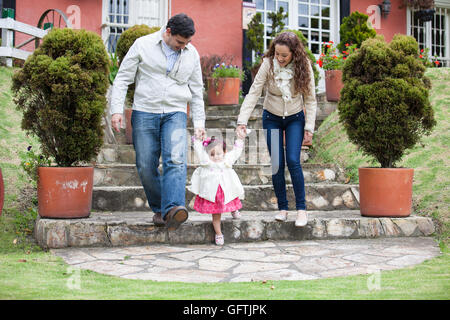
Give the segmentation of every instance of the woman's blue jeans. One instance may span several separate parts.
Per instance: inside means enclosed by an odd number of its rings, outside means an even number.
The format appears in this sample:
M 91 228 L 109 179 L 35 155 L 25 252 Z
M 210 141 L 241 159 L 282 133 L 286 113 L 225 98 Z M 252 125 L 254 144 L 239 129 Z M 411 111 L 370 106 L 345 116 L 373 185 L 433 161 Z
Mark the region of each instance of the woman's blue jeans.
M 185 206 L 185 195 L 187 159 L 187 132 L 186 128 L 187 116 L 185 112 L 176 112 L 159 114 L 144 112 L 133 110 L 132 115 L 132 129 L 133 142 L 136 153 L 136 167 L 148 201 L 149 205 L 153 212 L 161 213 L 163 218 L 173 206 Z M 158 168 L 160 156 L 162 156 L 162 176 Z
M 304 177 L 300 161 L 301 148 L 303 140 L 304 132 L 305 120 L 303 111 L 293 115 L 282 118 L 264 110 L 262 121 L 269 153 L 271 157 L 272 175 L 272 181 L 277 199 L 279 210 L 288 210 L 288 202 L 286 194 L 285 167 L 286 163 L 291 176 L 296 202 L 296 210 L 306 210 L 305 193 Z M 283 143 L 283 132 L 285 135 L 285 147 Z

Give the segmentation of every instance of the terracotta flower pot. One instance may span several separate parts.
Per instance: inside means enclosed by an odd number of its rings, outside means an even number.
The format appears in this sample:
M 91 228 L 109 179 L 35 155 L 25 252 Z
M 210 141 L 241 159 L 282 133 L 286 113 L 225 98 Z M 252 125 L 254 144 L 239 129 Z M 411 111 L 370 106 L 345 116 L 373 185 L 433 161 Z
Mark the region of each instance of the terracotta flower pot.
M 238 104 L 239 102 L 240 78 L 217 78 L 219 79 L 208 78 L 208 101 L 209 105 L 227 105 Z
M 0 216 L 1 216 L 4 203 L 4 183 L 2 173 L 1 167 L 0 169 Z
M 125 132 L 126 142 L 127 144 L 131 144 L 133 143 L 132 134 L 132 127 L 131 122 L 132 110 L 131 108 L 127 108 L 124 110 L 125 118 Z
M 93 183 L 93 167 L 38 167 L 38 184 L 37 188 L 38 202 L 38 211 L 40 216 L 44 218 L 82 218 L 89 217 L 92 205 Z
M 339 101 L 340 97 L 340 92 L 344 85 L 342 81 L 342 70 L 325 70 L 325 81 L 326 93 L 326 97 L 328 101 Z
M 413 169 L 409 168 L 359 168 L 360 208 L 361 215 L 375 217 L 383 216 L 396 217 L 405 217 L 410 215 L 412 210 L 412 195 Z

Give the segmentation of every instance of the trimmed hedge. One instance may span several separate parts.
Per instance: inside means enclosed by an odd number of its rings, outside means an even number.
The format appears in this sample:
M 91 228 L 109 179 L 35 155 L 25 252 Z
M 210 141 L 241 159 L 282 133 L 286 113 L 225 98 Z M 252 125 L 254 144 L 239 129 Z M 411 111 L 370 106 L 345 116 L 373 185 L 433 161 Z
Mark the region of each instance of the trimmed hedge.
M 374 157 L 384 168 L 394 167 L 396 162 L 401 159 L 406 149 L 412 148 L 420 139 L 423 134 L 428 135 L 436 123 L 433 110 L 429 100 L 430 81 L 424 74 L 426 69 L 418 57 L 418 43 L 413 37 L 397 34 L 389 44 L 385 42 L 382 36 L 364 41 L 360 49 L 348 57 L 344 65 L 343 72 L 344 87 L 341 92 L 341 97 L 338 105 L 339 117 L 345 128 L 350 140 L 361 148 L 364 153 Z
M 109 85 L 109 58 L 101 38 L 95 33 L 84 30 L 75 30 L 67 29 L 54 29 L 45 36 L 42 43 L 26 61 L 23 68 L 14 75 L 12 89 L 17 107 L 23 113 L 22 128 L 28 133 L 36 135 L 40 141 L 43 154 L 54 159 L 58 166 L 73 166 L 93 159 L 98 153 L 103 143 L 103 134 L 102 119 L 106 106 L 105 94 Z

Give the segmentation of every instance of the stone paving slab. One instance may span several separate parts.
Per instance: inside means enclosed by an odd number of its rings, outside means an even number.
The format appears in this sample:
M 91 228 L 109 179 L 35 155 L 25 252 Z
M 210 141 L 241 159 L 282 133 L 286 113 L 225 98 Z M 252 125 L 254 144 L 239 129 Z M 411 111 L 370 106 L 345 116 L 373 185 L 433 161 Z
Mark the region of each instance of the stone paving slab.
M 51 249 L 52 254 L 63 258 L 65 262 L 74 267 L 129 279 L 177 282 L 190 282 L 194 283 L 211 282 L 243 282 L 271 280 L 308 280 L 352 275 L 376 273 L 383 270 L 391 270 L 412 266 L 437 256 L 441 253 L 436 241 L 428 237 L 407 238 L 351 239 L 294 241 L 267 241 L 247 243 L 226 243 L 222 248 L 213 244 L 203 245 L 174 245 L 154 244 L 150 245 L 109 248 L 79 248 Z M 380 280 L 380 286 L 386 285 Z
M 224 214 L 222 221 L 222 229 L 227 243 L 251 243 L 255 241 L 278 240 L 317 240 L 398 237 L 407 237 L 430 236 L 436 231 L 431 218 L 412 215 L 405 218 L 376 218 L 362 217 L 358 210 L 341 210 L 339 211 L 309 211 L 308 224 L 301 228 L 295 227 L 296 212 L 290 212 L 287 222 L 280 222 L 275 220 L 276 211 L 243 211 L 241 220 L 233 220 L 230 214 Z M 153 212 L 93 212 L 89 218 L 83 219 L 36 219 L 35 237 L 41 247 L 48 248 L 81 247 L 110 247 L 164 243 L 177 244 L 210 244 L 214 242 L 214 234 L 210 215 L 201 214 L 196 212 L 190 212 L 189 219 L 175 231 L 169 231 L 165 228 L 157 227 L 152 222 Z M 392 250 L 392 254 L 398 253 Z

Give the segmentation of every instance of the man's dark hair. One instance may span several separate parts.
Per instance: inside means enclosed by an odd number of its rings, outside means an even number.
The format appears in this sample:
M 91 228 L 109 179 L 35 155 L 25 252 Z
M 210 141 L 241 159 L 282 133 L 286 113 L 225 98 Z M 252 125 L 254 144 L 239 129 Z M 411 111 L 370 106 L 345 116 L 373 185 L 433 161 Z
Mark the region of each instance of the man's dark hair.
M 195 34 L 194 22 L 193 21 L 190 17 L 183 13 L 180 13 L 170 18 L 167 24 L 166 28 L 170 28 L 171 30 L 171 35 L 179 35 L 185 38 L 189 38 Z

